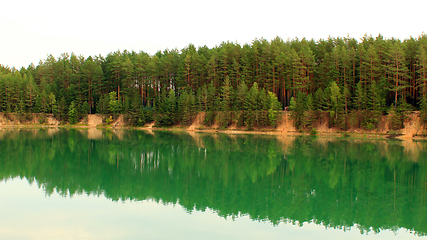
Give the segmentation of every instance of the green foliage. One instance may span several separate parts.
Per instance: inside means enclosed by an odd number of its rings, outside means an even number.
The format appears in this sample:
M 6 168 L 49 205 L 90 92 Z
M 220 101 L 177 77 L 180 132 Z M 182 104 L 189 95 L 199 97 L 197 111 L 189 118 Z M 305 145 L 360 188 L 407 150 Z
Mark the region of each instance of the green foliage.
M 232 105 L 231 96 L 233 93 L 233 89 L 230 85 L 229 77 L 227 76 L 224 82 L 221 93 L 221 110 L 220 119 L 219 121 L 221 126 L 224 128 L 229 127 L 227 126 L 231 124 L 231 120 L 232 120 L 230 111 Z
M 77 123 L 77 116 L 76 109 L 74 101 L 73 100 L 69 106 L 68 111 L 68 121 L 70 124 L 74 124 Z
M 427 124 L 427 95 L 426 95 L 422 97 L 420 101 L 420 115 L 421 121 L 425 124 Z
M 310 131 L 310 135 L 313 136 L 319 135 L 318 134 L 318 133 L 316 129 L 314 128 L 313 127 Z
M 101 95 L 97 104 L 97 113 L 100 114 L 108 114 L 109 112 L 109 104 L 110 100 L 109 99 L 109 95 Z
M 188 93 L 186 90 L 179 98 L 178 103 L 178 112 L 181 116 L 179 118 L 184 125 L 187 125 L 191 123 L 195 115 L 196 111 L 196 98 L 192 93 Z
M 251 88 L 247 93 L 245 99 L 244 107 L 245 111 L 245 125 L 250 129 L 251 129 L 256 125 L 258 124 L 259 109 L 258 107 L 259 95 L 259 91 L 258 84 L 255 82 Z
M 113 117 L 110 115 L 111 116 L 107 116 L 102 120 L 108 125 L 114 121 Z
M 366 99 L 366 94 L 362 85 L 362 82 L 358 82 L 356 86 L 355 96 L 354 101 L 355 108 L 360 111 L 363 110 L 365 110 L 367 108 L 366 105 L 367 100 Z
M 319 89 L 317 89 L 314 95 L 314 100 L 313 98 L 314 104 L 314 110 L 320 111 L 324 109 L 325 104 L 324 97 L 325 99 L 323 91 L 320 87 Z
M 54 114 L 55 115 L 57 114 L 58 110 L 58 108 L 56 98 L 52 91 L 49 95 L 49 99 L 50 113 Z
M 268 111 L 270 107 L 270 99 L 265 89 L 261 89 L 259 95 L 258 106 L 259 112 L 258 116 L 259 120 L 258 122 L 260 127 L 265 127 L 269 125 Z
M 208 111 L 205 116 L 204 120 L 204 124 L 208 126 L 209 126 L 213 125 L 215 120 L 216 114 L 216 112 L 212 111 Z
M 301 123 L 304 128 L 312 128 L 312 122 L 314 119 L 314 108 L 313 99 L 311 94 L 310 94 L 305 98 L 304 105 L 305 103 L 304 110 L 302 121 Z
M 331 38 L 319 41 L 294 39 L 287 41 L 277 38 L 270 41 L 261 38 L 243 46 L 232 42 L 225 42 L 215 48 L 188 46 L 182 49 L 160 51 L 153 55 L 142 52 L 117 51 L 109 53 L 106 57 L 98 56 L 83 57 L 65 53 L 56 58 L 50 55 L 36 66 L 31 65 L 18 71 L 4 66 L 0 73 L 0 111 L 21 113 L 26 112 L 51 113 L 61 121 L 67 121 L 69 105 L 74 101 L 76 118 L 80 119 L 85 112 L 117 115 L 122 113 L 128 116 L 131 111 L 135 122 L 146 122 L 141 118 L 146 112 L 161 121 L 160 126 L 176 123 L 188 124 L 198 111 L 206 112 L 205 124 L 212 124 L 217 117 L 219 124 L 226 127 L 236 120 L 238 125 L 250 128 L 274 125 L 273 114 L 268 106 L 270 101 L 268 91 L 276 95 L 282 106 L 288 106 L 292 96 L 298 105 L 293 111 L 297 128 L 310 128 L 326 111 L 329 115 L 330 125 L 345 129 L 352 124 L 371 129 L 378 127 L 380 118 L 392 104 L 396 112 L 399 100 L 423 111 L 422 100 L 427 94 L 427 53 L 426 35 L 422 34 L 419 38 L 406 40 L 386 39 L 380 35 L 375 38 L 367 35 L 359 41 L 352 38 Z M 140 109 L 151 109 L 140 113 L 131 109 L 134 96 L 140 98 Z M 168 99 L 171 88 L 175 91 L 175 106 L 171 112 Z M 352 111 L 357 111 L 357 117 L 350 118 Z
M 109 93 L 109 100 L 108 109 L 111 114 L 113 114 L 114 119 L 118 114 L 120 110 L 120 103 L 118 99 L 117 98 L 117 93 L 114 91 L 113 91 Z
M 66 104 L 65 99 L 66 98 L 62 97 L 58 104 L 58 119 L 62 121 L 66 121 L 66 120 L 68 117 L 68 112 L 66 108 Z
M 177 102 L 175 92 L 173 89 L 170 89 L 166 97 L 166 92 L 165 90 L 162 96 L 162 99 L 159 99 L 159 105 L 158 114 L 156 117 L 156 123 L 160 126 L 169 126 L 174 124 L 175 122 L 175 118 L 177 107 Z
M 88 114 L 90 109 L 89 105 L 87 101 L 85 101 L 82 106 L 82 113 L 86 115 Z
M 279 112 L 279 111 L 281 108 L 280 102 L 278 100 L 274 93 L 270 92 L 268 92 L 269 101 L 270 107 L 269 105 L 268 113 L 269 125 L 275 127 L 277 126 L 278 118 L 280 117 Z
M 395 110 L 393 106 L 390 107 L 389 114 L 389 121 L 390 129 L 394 130 L 398 130 L 404 128 L 404 121 L 406 120 L 407 116 L 407 112 L 410 108 L 410 105 L 405 102 L 403 98 L 401 98 Z
M 331 91 L 330 100 L 330 117 L 335 119 L 335 123 L 338 119 L 338 113 L 341 109 L 342 105 L 342 95 L 340 91 L 340 89 L 337 85 L 335 81 L 333 81 L 330 87 Z
M 245 100 L 246 102 L 246 97 L 248 90 L 248 88 L 245 82 L 246 81 L 241 81 L 239 85 L 238 84 L 237 93 L 237 109 L 240 110 L 244 110 Z
M 38 116 L 38 120 L 39 124 L 43 124 L 47 123 L 47 118 L 45 114 L 46 113 L 42 113 Z
M 306 111 L 306 107 L 307 107 L 305 103 L 306 101 L 306 97 L 304 93 L 300 92 L 298 92 L 296 98 L 293 97 L 291 98 L 289 110 L 291 111 L 291 116 L 294 122 L 294 126 L 301 131 L 304 126 L 304 112 Z

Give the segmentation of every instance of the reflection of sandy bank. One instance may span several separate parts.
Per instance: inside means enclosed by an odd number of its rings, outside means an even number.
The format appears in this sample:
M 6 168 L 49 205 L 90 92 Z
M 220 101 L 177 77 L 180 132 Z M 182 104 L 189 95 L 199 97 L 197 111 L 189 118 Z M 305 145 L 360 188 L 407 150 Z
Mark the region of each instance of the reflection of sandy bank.
M 101 139 L 103 135 L 101 130 L 95 128 L 91 128 L 87 130 L 87 138 L 92 140 Z
M 119 140 L 123 140 L 124 134 L 124 130 L 113 130 L 111 131 Z
M 2 140 L 6 134 L 7 131 L 3 129 L 0 129 L 0 139 Z
M 47 134 L 50 138 L 51 137 L 58 133 L 59 131 L 59 129 L 57 128 L 50 128 L 47 130 Z
M 386 141 L 379 143 L 379 148 L 381 153 L 388 159 L 390 159 L 398 157 L 399 156 L 391 156 L 390 150 L 391 151 L 397 147 L 402 147 L 404 156 L 407 156 L 404 158 L 414 162 L 418 162 L 421 154 L 424 150 L 426 146 L 426 142 L 422 142 L 414 141 L 411 139 L 406 139 L 401 141 L 397 141 L 389 142 L 391 141 Z
M 188 131 L 188 133 L 193 139 L 197 146 L 197 147 L 201 148 L 205 148 L 205 146 L 203 141 L 200 137 L 200 134 L 194 132 Z
M 144 130 L 149 134 L 154 136 L 154 132 L 152 130 L 155 123 L 156 122 L 151 122 L 153 123 L 146 124 L 144 129 L 143 127 L 143 131 Z
M 426 144 L 422 142 L 418 142 L 410 140 L 405 140 L 401 142 L 401 143 L 404 149 L 403 152 L 404 150 L 405 155 L 407 155 L 409 159 L 415 162 L 418 162 L 419 160 L 420 153 L 423 149 L 423 145 L 425 145 Z
M 286 152 L 288 152 L 289 148 L 292 148 L 294 142 L 296 137 L 295 136 L 285 135 L 277 135 L 277 139 L 278 141 L 281 145 L 282 149 Z
M 150 129 L 144 129 L 145 132 L 153 136 L 155 135 L 153 131 Z
M 329 142 L 333 141 L 334 140 L 336 139 L 325 137 L 319 137 L 317 138 L 316 139 L 316 143 L 320 145 L 322 147 L 320 148 L 327 149 Z

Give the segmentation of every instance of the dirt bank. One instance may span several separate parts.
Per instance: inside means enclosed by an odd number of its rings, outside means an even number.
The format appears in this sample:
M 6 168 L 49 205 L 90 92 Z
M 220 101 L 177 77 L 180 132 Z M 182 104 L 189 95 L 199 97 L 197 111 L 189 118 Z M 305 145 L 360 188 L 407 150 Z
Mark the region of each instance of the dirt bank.
M 133 129 L 139 129 L 148 131 L 157 130 L 185 131 L 198 132 L 220 132 L 234 134 L 256 134 L 279 135 L 308 135 L 308 132 L 300 132 L 295 129 L 293 122 L 290 116 L 289 112 L 284 112 L 276 128 L 256 128 L 249 131 L 244 127 L 239 127 L 235 123 L 224 129 L 215 124 L 211 126 L 205 126 L 203 122 L 205 114 L 199 112 L 190 125 L 184 126 L 179 125 L 167 128 L 156 128 L 154 123 L 147 124 L 143 127 L 134 128 L 126 126 L 122 115 L 108 125 L 103 124 L 102 115 L 95 114 L 91 114 L 76 125 L 63 125 L 51 115 L 32 114 L 26 117 L 14 114 L 8 114 L 0 113 L 0 129 L 5 128 L 36 128 L 40 127 L 55 128 L 63 126 L 81 128 L 103 128 L 124 129 L 128 128 Z M 358 128 L 350 129 L 346 131 L 336 128 L 330 128 L 328 122 L 324 120 L 320 120 L 314 124 L 314 128 L 319 135 L 334 135 L 341 136 L 344 132 L 353 135 L 362 135 L 366 137 L 387 137 L 390 130 L 388 124 L 388 116 L 383 116 L 379 128 L 374 130 L 369 130 Z M 396 138 L 407 139 L 419 138 L 426 135 L 427 131 L 425 126 L 420 122 L 419 112 L 411 112 L 408 116 L 404 123 L 404 128 L 393 132 L 397 133 Z M 97 137 L 100 133 L 94 132 L 92 137 Z

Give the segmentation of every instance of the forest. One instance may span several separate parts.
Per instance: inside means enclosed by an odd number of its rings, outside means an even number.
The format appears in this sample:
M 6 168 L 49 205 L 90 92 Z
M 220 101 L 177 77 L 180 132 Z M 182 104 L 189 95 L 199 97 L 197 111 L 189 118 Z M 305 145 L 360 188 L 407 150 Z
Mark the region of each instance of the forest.
M 25 68 L 17 69 L 0 65 L 0 110 L 6 114 L 14 113 L 23 118 L 31 118 L 31 113 L 52 114 L 62 122 L 76 123 L 92 112 L 102 114 L 107 124 L 119 114 L 124 114 L 128 125 L 139 126 L 155 121 L 158 126 L 183 125 L 189 125 L 198 112 L 205 112 L 204 124 L 208 126 L 215 123 L 224 128 L 234 124 L 251 129 L 270 126 L 275 127 L 279 116 L 285 110 L 290 110 L 296 129 L 311 129 L 318 119 L 327 119 L 329 126 L 345 130 L 352 127 L 370 129 L 378 128 L 382 116 L 389 115 L 391 129 L 401 129 L 407 111 L 420 111 L 422 121 L 427 122 L 427 36 L 423 33 L 419 37 L 402 40 L 393 38 L 387 39 L 381 35 L 374 37 L 366 35 L 359 40 L 349 37 L 314 40 L 300 39 L 284 40 L 278 37 L 269 41 L 261 38 L 243 45 L 232 42 L 224 42 L 213 48 L 195 46 L 191 44 L 180 50 L 176 49 L 160 51 L 153 55 L 144 52 L 120 51 L 111 52 L 105 57 L 100 55 L 86 57 L 65 53 L 56 58 L 50 54 L 36 65 L 32 64 Z

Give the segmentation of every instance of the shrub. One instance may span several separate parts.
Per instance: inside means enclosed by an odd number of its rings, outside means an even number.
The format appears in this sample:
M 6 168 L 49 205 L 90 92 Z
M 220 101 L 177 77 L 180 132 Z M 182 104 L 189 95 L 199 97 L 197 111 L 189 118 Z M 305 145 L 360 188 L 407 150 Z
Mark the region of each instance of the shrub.
M 318 134 L 317 130 L 314 128 L 313 127 L 310 131 L 310 135 L 315 136 Z

